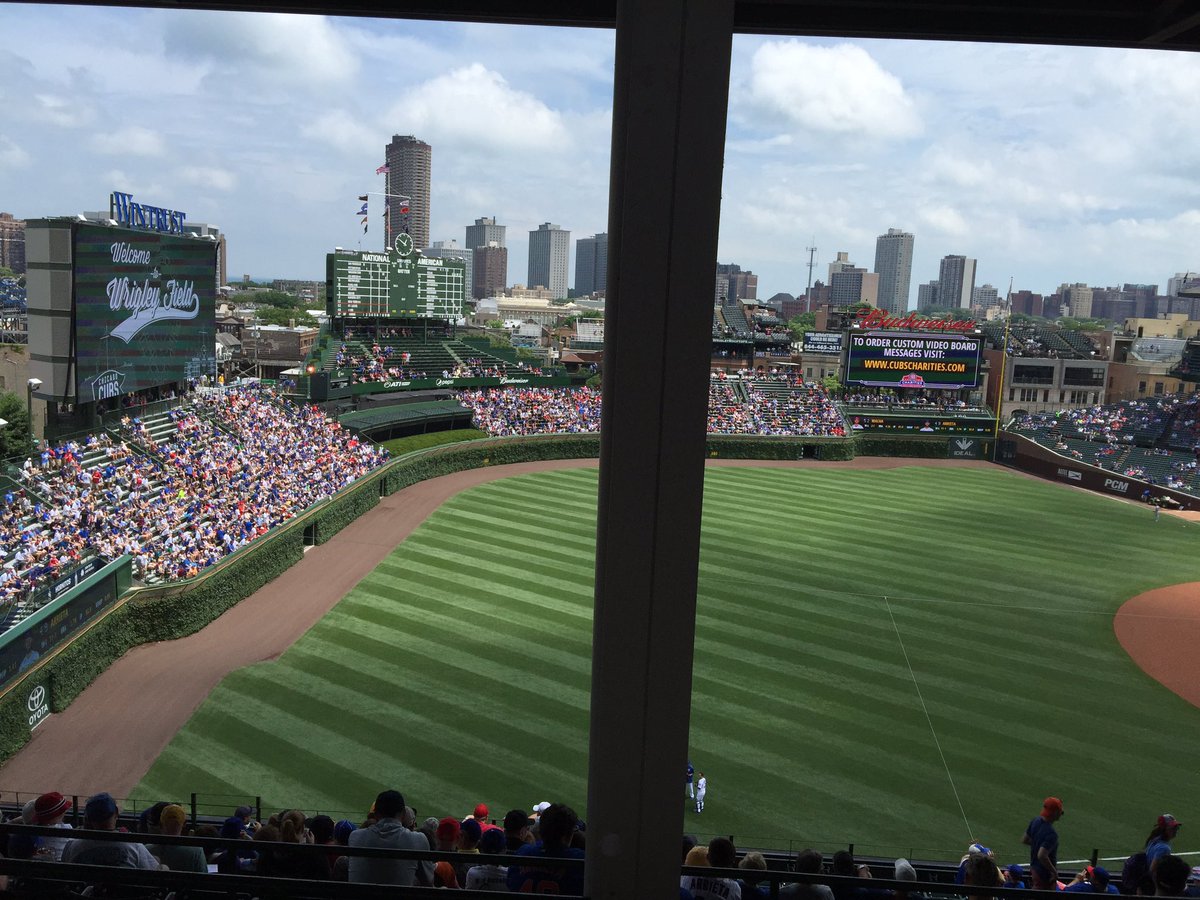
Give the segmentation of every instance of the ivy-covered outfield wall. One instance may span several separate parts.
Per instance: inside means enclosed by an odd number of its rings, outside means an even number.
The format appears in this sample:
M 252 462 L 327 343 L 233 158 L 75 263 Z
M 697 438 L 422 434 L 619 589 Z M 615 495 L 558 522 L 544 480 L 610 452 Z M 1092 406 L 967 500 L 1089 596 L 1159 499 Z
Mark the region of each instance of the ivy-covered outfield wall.
M 194 633 L 301 560 L 306 538 L 321 544 L 378 504 L 380 498 L 427 479 L 480 467 L 556 459 L 599 458 L 600 442 L 598 434 L 492 438 L 430 448 L 400 457 L 272 533 L 265 536 L 194 579 L 165 586 L 132 588 L 105 614 L 0 695 L 0 763 L 10 757 L 30 739 L 27 704 L 29 689 L 37 683 L 46 687 L 52 712 L 64 710 L 94 679 L 131 648 L 143 643 L 175 639 Z M 858 434 L 848 438 L 805 439 L 710 436 L 706 444 L 709 458 L 849 460 L 859 454 L 943 458 L 949 453 L 946 436 L 893 438 Z

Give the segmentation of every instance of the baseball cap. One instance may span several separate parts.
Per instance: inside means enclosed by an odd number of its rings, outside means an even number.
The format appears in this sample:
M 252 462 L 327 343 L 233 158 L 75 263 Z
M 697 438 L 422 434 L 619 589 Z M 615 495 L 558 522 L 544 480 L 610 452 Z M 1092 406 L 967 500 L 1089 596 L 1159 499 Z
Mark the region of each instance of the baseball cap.
M 480 840 L 478 848 L 480 852 L 485 854 L 492 853 L 503 853 L 506 847 L 506 838 L 504 832 L 500 829 L 494 828 L 484 832 Z
M 96 823 L 105 821 L 117 813 L 117 805 L 111 795 L 105 791 L 90 797 L 85 806 L 85 820 Z
M 539 815 L 550 807 L 551 803 L 547 801 L 543 801 L 536 804 L 531 808 L 533 812 Z
M 903 858 L 899 858 L 895 861 L 894 874 L 895 879 L 899 881 L 917 881 L 917 876 L 915 869 L 907 859 Z
M 1111 878 L 1110 874 L 1105 868 L 1098 866 L 1088 866 L 1087 871 L 1090 879 L 1107 883 Z
M 160 825 L 182 825 L 186 820 L 186 813 L 182 806 L 175 804 L 169 804 L 160 812 Z
M 1172 814 L 1161 814 L 1157 820 L 1157 826 L 1162 828 L 1173 827 L 1181 827 L 1182 823 L 1177 820 Z
M 531 819 L 528 813 L 521 809 L 511 809 L 505 816 L 503 822 L 505 831 L 519 831 L 522 827 L 526 827 L 531 823 Z
M 253 815 L 253 809 L 247 805 L 241 805 L 236 808 L 234 812 L 234 816 L 240 818 L 245 818 Z
M 458 820 L 451 817 L 447 817 L 440 820 L 436 832 L 436 836 L 438 840 L 447 841 L 454 841 L 458 838 L 461 828 Z
M 991 850 L 980 843 L 974 843 L 969 846 L 968 851 L 968 856 L 981 856 L 986 857 L 991 855 Z
M 473 815 L 475 819 L 487 819 L 489 815 L 489 807 L 484 803 L 480 803 L 475 807 Z
M 482 828 L 479 822 L 474 819 L 465 819 L 460 824 L 460 831 L 466 834 L 470 840 L 477 841 L 481 838 Z
M 33 817 L 33 823 L 40 825 L 45 823 L 66 812 L 70 807 L 70 803 L 60 792 L 49 792 L 38 797 L 34 802 Z
M 1062 814 L 1064 811 L 1062 801 L 1056 797 L 1048 797 L 1044 800 L 1043 807 L 1043 812 L 1056 812 Z
M 342 819 L 335 824 L 334 831 L 334 836 L 338 843 L 344 844 L 348 841 L 349 835 L 356 830 L 355 824 L 349 820 Z
M 1021 865 L 1017 864 L 1008 865 L 1007 871 L 1009 875 L 1017 879 L 1022 879 L 1026 876 Z

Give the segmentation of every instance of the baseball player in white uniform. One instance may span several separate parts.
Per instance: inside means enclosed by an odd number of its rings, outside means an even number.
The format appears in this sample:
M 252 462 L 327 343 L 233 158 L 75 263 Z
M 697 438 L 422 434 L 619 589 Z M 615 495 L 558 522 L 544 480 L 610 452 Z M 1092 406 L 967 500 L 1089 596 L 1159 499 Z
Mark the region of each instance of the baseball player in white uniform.
M 695 789 L 696 812 L 699 813 L 703 812 L 707 787 L 707 781 L 703 772 L 698 772 Z

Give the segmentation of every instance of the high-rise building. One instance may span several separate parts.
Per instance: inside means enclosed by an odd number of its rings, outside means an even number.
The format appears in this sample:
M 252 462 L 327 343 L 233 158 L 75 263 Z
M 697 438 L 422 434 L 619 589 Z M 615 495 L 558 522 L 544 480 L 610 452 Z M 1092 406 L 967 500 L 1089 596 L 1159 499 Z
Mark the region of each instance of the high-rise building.
M 392 141 L 385 147 L 386 189 L 388 205 L 387 216 L 387 234 L 391 242 L 399 232 L 409 232 L 416 248 L 429 246 L 430 223 L 431 146 L 411 135 L 394 135 Z
M 473 271 L 472 294 L 475 299 L 498 296 L 503 293 L 507 285 L 507 248 L 493 240 L 484 245 L 473 249 Z
M 935 280 L 918 286 L 917 307 L 917 311 L 924 311 L 928 309 L 939 305 L 939 282 Z
M 1197 271 L 1177 273 L 1167 281 L 1166 297 L 1174 297 L 1180 294 L 1181 289 L 1194 287 L 1200 284 L 1200 272 Z M 2 219 L 4 214 L 0 214 L 0 219 Z
M 476 219 L 474 224 L 466 226 L 465 247 L 472 250 L 479 247 L 485 247 L 492 243 L 502 248 L 506 246 L 506 226 L 496 224 L 495 217 L 482 217 Z
M 947 255 L 941 261 L 939 275 L 938 306 L 950 309 L 959 308 L 965 309 L 971 306 L 975 282 L 976 260 L 959 255 Z
M 974 289 L 972 296 L 972 306 L 982 309 L 987 309 L 1000 305 L 1000 300 L 997 288 L 990 284 L 985 284 Z
M 529 231 L 528 270 L 528 287 L 542 286 L 551 290 L 555 299 L 568 297 L 568 280 L 570 245 L 570 231 L 562 229 L 558 224 L 544 223 L 537 230 Z
M 25 220 L 17 219 L 10 213 L 0 211 L 0 266 L 6 267 L 21 275 L 26 272 L 25 253 Z
M 740 300 L 756 300 L 758 276 L 748 270 L 744 270 L 737 264 L 717 264 L 714 299 L 718 303 L 722 298 Z
M 877 238 L 874 270 L 879 276 L 879 290 L 878 305 L 881 310 L 893 313 L 904 313 L 908 308 L 914 240 L 914 235 L 897 228 L 889 228 L 886 234 Z
M 832 284 L 832 276 L 836 273 L 856 266 L 848 259 L 848 252 L 844 251 L 837 252 L 835 261 L 831 262 L 828 267 L 829 284 Z
M 1010 299 L 1010 312 L 1028 315 L 1041 315 L 1041 311 L 1044 307 L 1045 298 L 1040 294 L 1025 289 L 1012 292 Z
M 1063 282 L 1058 291 L 1061 303 L 1065 303 L 1069 308 L 1071 316 L 1078 318 L 1088 318 L 1092 317 L 1093 297 L 1093 292 L 1091 287 L 1084 283 L 1067 284 Z
M 868 272 L 860 267 L 849 267 L 833 273 L 830 283 L 830 301 L 834 306 L 853 305 L 863 302 L 877 305 L 880 278 L 878 274 Z
M 595 293 L 603 294 L 606 289 L 608 233 L 599 233 L 591 237 L 578 239 L 576 245 L 576 260 L 574 294 L 578 296 L 585 296 Z
M 464 260 L 466 267 L 464 276 L 465 294 L 471 296 L 473 282 L 473 250 L 459 246 L 455 239 L 449 240 L 435 241 L 427 248 L 422 249 L 423 255 L 445 258 L 459 258 Z

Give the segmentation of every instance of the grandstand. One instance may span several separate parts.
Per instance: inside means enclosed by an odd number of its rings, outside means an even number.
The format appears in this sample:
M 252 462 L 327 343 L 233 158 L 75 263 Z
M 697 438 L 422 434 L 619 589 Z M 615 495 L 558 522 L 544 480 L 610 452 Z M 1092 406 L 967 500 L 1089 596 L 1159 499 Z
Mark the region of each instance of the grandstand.
M 1097 356 L 1097 347 L 1082 332 L 1029 322 L 1016 321 L 1008 326 L 1007 346 L 1009 355 L 1025 357 L 1045 358 L 1088 359 Z M 987 322 L 980 326 L 988 344 L 996 350 L 1005 347 L 1005 325 L 1001 322 Z

